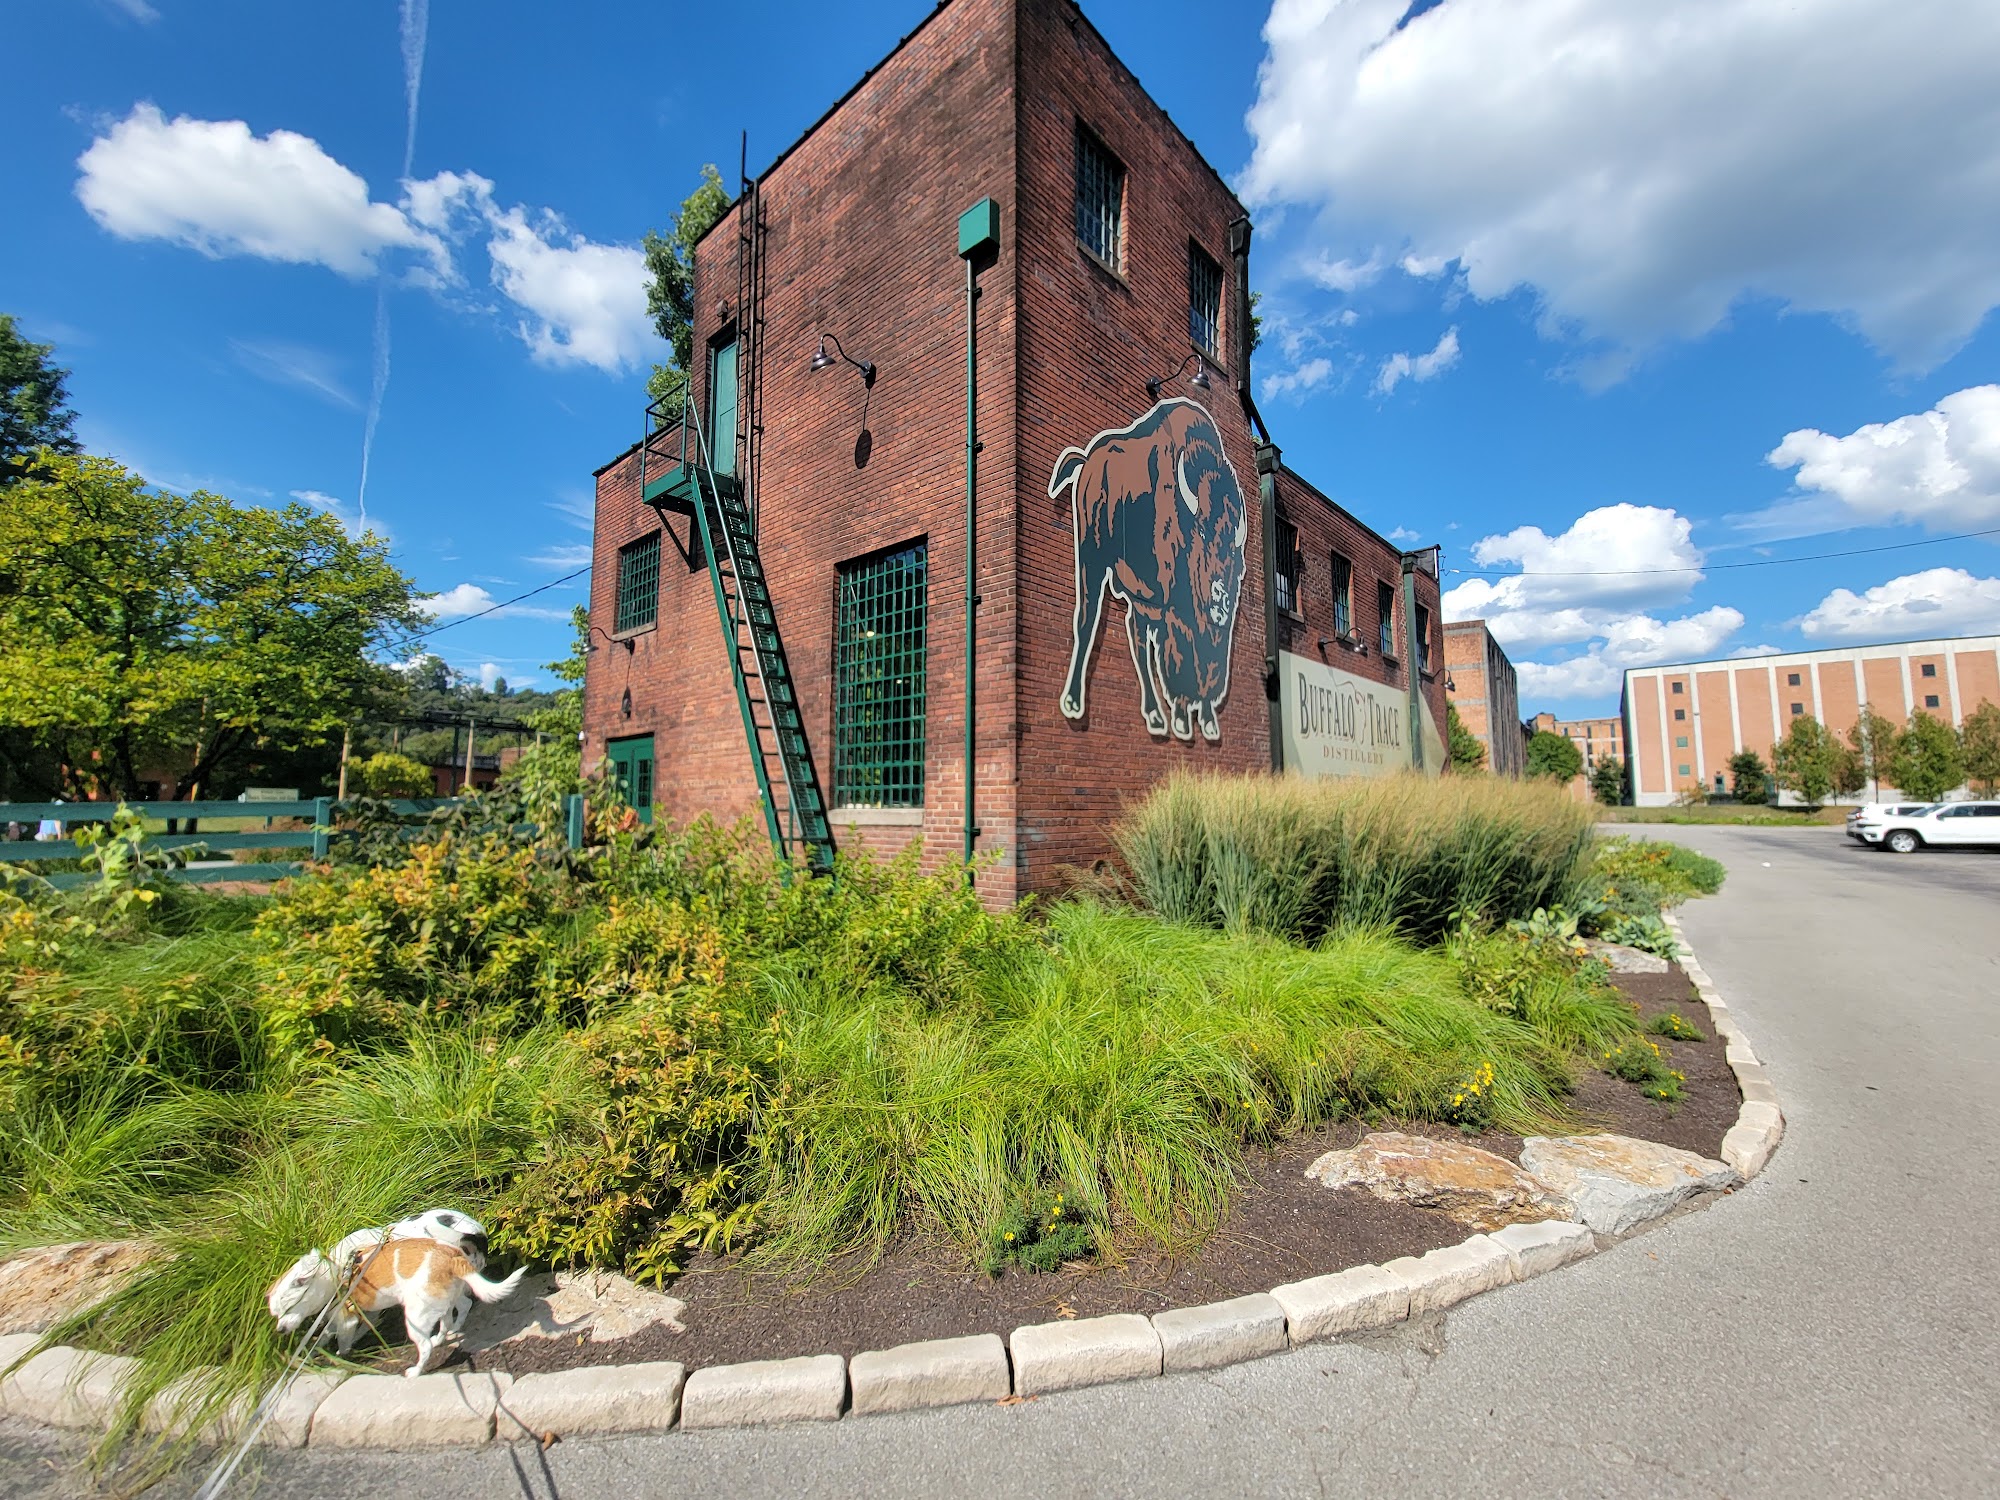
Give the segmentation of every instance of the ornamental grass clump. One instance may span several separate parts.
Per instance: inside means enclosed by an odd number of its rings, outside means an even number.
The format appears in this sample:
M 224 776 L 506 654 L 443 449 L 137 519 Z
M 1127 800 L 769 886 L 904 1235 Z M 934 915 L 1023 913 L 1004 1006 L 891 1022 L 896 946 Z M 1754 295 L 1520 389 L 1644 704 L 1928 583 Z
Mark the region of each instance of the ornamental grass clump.
M 1421 943 L 1435 942 L 1462 916 L 1492 927 L 1560 903 L 1583 868 L 1592 837 L 1590 812 L 1554 788 L 1500 778 L 1427 778 L 1414 774 L 1358 780 L 1178 774 L 1126 811 L 1114 835 L 1140 902 L 1165 919 L 1235 933 L 1261 933 L 1310 944 L 1336 928 L 1378 928 Z

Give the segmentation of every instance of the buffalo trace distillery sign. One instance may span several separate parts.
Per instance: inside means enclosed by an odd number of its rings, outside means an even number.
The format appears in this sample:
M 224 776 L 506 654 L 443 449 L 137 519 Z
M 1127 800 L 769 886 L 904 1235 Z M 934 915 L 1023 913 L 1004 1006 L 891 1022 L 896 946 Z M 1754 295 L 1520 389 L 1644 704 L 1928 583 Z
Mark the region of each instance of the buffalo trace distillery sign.
M 1413 766 L 1406 696 L 1401 690 L 1380 684 L 1313 659 L 1280 652 L 1285 769 L 1310 777 L 1388 775 Z M 1441 735 L 1428 723 L 1419 726 L 1424 738 L 1424 771 L 1435 775 L 1443 768 L 1444 752 Z

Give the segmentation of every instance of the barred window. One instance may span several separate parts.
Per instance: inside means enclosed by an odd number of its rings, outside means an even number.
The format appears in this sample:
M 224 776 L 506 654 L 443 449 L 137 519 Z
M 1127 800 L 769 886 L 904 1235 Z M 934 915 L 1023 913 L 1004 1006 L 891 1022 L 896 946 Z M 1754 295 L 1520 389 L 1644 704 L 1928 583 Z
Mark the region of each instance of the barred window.
M 655 532 L 621 548 L 618 555 L 616 604 L 614 620 L 614 634 L 654 625 L 657 619 L 660 576 L 660 534 Z
M 1344 637 L 1352 630 L 1352 563 L 1348 559 L 1335 552 L 1331 557 L 1333 621 L 1335 634 Z
M 921 542 L 840 567 L 837 580 L 833 797 L 836 806 L 922 807 L 925 745 L 927 543 Z
M 1277 521 L 1275 590 L 1277 608 L 1290 613 L 1298 613 L 1300 608 L 1300 581 L 1301 561 L 1296 526 L 1281 518 Z
M 1075 228 L 1078 241 L 1108 267 L 1122 272 L 1122 212 L 1125 177 L 1123 165 L 1079 122 L 1076 132 L 1076 189 Z
M 1195 346 L 1213 357 L 1219 357 L 1219 340 L 1222 290 L 1222 267 L 1191 241 L 1189 247 L 1189 312 L 1190 338 Z
M 1415 616 L 1416 624 L 1418 660 L 1420 671 L 1427 674 L 1433 670 L 1431 645 L 1430 612 L 1426 606 L 1418 603 Z
M 1392 658 L 1396 656 L 1394 626 L 1395 590 L 1390 583 L 1378 582 L 1377 598 L 1378 602 L 1379 648 L 1381 655 Z

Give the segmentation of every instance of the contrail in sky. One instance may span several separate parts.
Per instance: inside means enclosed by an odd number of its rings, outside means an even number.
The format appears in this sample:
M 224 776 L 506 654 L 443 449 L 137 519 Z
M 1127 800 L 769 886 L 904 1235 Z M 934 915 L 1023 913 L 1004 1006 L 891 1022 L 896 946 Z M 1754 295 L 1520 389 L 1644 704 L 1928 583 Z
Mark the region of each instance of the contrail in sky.
M 399 26 L 406 95 L 406 139 L 401 176 L 407 181 L 413 168 L 418 111 L 428 27 L 428 0 L 401 0 Z M 360 529 L 366 528 L 366 489 L 375 436 L 390 375 L 390 323 L 386 295 L 386 282 L 379 281 L 373 335 L 373 366 L 370 398 L 365 416 L 357 510 Z

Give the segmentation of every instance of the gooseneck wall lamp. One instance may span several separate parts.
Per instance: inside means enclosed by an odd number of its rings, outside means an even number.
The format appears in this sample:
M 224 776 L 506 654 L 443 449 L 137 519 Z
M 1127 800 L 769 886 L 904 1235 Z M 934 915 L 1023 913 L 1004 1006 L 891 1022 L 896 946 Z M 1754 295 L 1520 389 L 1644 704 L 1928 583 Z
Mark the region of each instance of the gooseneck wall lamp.
M 877 373 L 877 367 L 872 361 L 855 359 L 846 355 L 837 337 L 823 332 L 820 336 L 817 350 L 811 360 L 809 368 L 810 372 L 817 372 L 843 362 L 851 365 L 861 372 L 865 386 L 873 388 Z M 829 352 L 827 345 L 831 341 L 835 352 Z
M 1148 379 L 1145 384 L 1149 399 L 1157 401 L 1165 384 L 1179 376 L 1192 362 L 1195 366 L 1195 370 L 1188 383 L 1193 389 L 1203 392 L 1209 391 L 1212 384 L 1206 370 L 1206 361 L 1198 351 L 1191 353 L 1166 377 L 1155 376 Z
M 608 645 L 622 645 L 629 654 L 635 651 L 635 640 L 631 637 L 619 638 L 611 635 L 593 622 L 587 626 L 589 635 L 602 636 Z M 593 642 L 585 648 L 593 653 L 597 648 Z

